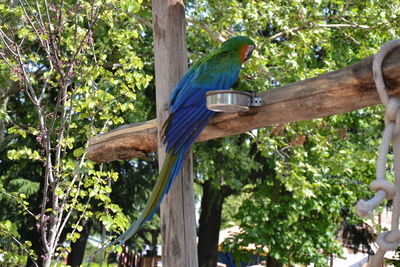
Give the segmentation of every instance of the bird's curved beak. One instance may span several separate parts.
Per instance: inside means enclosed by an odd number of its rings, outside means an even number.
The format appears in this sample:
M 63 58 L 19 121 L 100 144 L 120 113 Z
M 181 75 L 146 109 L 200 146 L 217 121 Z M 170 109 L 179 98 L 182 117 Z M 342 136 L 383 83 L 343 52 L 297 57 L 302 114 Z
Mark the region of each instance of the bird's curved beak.
M 244 60 L 245 62 L 251 57 L 253 50 L 254 52 L 255 47 L 254 45 L 249 45 L 247 48 L 247 50 L 245 54 Z

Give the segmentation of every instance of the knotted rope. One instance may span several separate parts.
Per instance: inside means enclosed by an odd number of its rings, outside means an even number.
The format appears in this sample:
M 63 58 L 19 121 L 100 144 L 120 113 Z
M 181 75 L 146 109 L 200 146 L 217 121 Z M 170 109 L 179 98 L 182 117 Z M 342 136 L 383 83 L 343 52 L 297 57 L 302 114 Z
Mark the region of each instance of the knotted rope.
M 382 73 L 382 63 L 386 55 L 396 47 L 400 45 L 400 40 L 395 40 L 389 42 L 381 48 L 378 54 L 374 57 L 372 69 L 377 90 L 382 103 L 386 105 L 385 120 L 385 128 L 383 132 L 382 140 L 376 166 L 376 179 L 370 185 L 371 190 L 376 192 L 375 196 L 368 201 L 360 200 L 355 207 L 357 214 L 364 217 L 372 215 L 373 209 L 377 207 L 385 198 L 389 200 L 393 198 L 393 209 L 391 225 L 391 230 L 383 232 L 377 237 L 378 250 L 367 265 L 370 267 L 380 267 L 382 263 L 386 251 L 391 251 L 396 250 L 400 242 L 399 220 L 400 212 L 400 121 L 400 101 L 399 97 L 390 97 L 387 92 Z M 386 179 L 386 170 L 387 160 L 390 143 L 392 143 L 394 158 L 393 163 L 395 178 L 395 185 Z

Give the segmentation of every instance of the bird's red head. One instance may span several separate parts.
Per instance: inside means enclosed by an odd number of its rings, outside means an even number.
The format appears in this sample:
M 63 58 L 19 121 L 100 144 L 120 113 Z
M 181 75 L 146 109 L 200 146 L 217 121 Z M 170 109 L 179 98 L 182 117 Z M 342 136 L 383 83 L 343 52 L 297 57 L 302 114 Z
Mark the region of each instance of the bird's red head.
M 224 51 L 227 51 L 238 52 L 242 62 L 243 63 L 249 59 L 252 53 L 255 48 L 255 44 L 251 39 L 246 36 L 236 36 L 229 39 L 223 43 L 220 49 Z

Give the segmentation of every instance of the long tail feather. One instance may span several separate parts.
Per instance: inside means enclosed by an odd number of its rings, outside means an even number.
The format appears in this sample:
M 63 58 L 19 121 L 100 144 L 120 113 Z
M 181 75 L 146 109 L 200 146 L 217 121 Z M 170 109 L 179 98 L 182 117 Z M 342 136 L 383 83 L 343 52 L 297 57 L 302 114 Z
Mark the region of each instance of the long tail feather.
M 188 112 L 181 119 L 187 120 L 186 116 L 191 119 L 196 118 L 196 120 L 191 120 L 190 127 L 182 127 L 180 131 L 173 131 L 172 137 L 169 131 L 169 124 L 173 122 L 173 118 L 169 120 L 165 130 L 166 132 L 167 151 L 163 166 L 157 179 L 149 199 L 143 211 L 138 220 L 134 223 L 123 233 L 113 241 L 106 245 L 96 252 L 96 255 L 103 252 L 108 248 L 116 244 L 121 245 L 128 239 L 137 232 L 144 223 L 152 218 L 158 209 L 164 197 L 168 192 L 175 178 L 179 172 L 183 163 L 185 155 L 206 125 L 213 112 L 206 110 L 197 109 L 196 107 L 191 107 L 197 111 L 196 113 Z
M 168 184 L 167 182 L 165 193 L 166 194 L 168 193 L 171 186 L 179 172 L 182 166 L 185 155 L 184 151 L 181 151 L 178 155 L 177 160 L 173 167 L 171 171 L 171 179 L 169 179 Z
M 177 160 L 180 155 L 178 154 L 167 153 L 163 166 L 154 186 L 150 197 L 147 202 L 145 207 L 141 215 L 137 221 L 133 224 L 123 233 L 113 241 L 105 246 L 98 250 L 95 254 L 96 255 L 103 252 L 108 248 L 116 244 L 121 245 L 134 234 L 138 231 L 141 226 L 147 221 L 151 219 L 157 210 L 169 188 L 175 175 L 176 177 L 176 171 L 171 171 L 178 169 L 179 172 L 180 167 L 176 166 Z M 182 164 L 180 159 L 179 165 Z

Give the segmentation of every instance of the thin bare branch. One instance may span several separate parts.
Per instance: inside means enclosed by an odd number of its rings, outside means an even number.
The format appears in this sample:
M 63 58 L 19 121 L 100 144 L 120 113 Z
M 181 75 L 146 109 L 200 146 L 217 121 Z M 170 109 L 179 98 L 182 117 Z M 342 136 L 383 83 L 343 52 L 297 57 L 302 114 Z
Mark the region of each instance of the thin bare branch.
M 59 197 L 57 193 L 57 189 L 59 186 L 61 167 L 61 152 L 63 146 L 59 143 L 55 148 L 55 154 L 54 158 L 55 162 L 54 174 L 54 178 L 51 184 L 52 188 L 52 208 L 59 214 L 51 213 L 50 218 L 50 227 L 49 244 L 52 250 L 56 247 L 57 243 L 56 241 L 56 237 L 59 231 L 60 224 L 62 223 L 59 216 L 62 218 L 65 205 L 60 208 L 59 201 Z M 61 141 L 64 140 L 65 126 L 66 120 L 66 116 L 67 108 L 66 110 L 67 90 L 67 85 L 62 85 L 59 97 L 57 103 L 61 103 L 61 108 L 60 123 L 59 130 L 57 135 L 57 139 Z
M 41 229 L 41 235 L 43 244 L 46 252 L 49 253 L 50 249 L 47 238 L 46 233 L 46 216 L 45 212 L 46 208 L 49 186 L 53 181 L 52 165 L 51 148 L 51 141 L 48 135 L 48 131 L 47 131 L 43 112 L 42 108 L 38 100 L 30 82 L 28 74 L 26 72 L 24 63 L 19 49 L 17 49 L 18 57 L 19 64 L 23 72 L 24 79 L 27 90 L 26 91 L 28 96 L 31 100 L 35 106 L 38 115 L 41 133 L 46 156 L 45 174 L 42 203 L 41 204 L 41 210 L 39 220 L 40 225 Z
M 28 13 L 22 0 L 19 0 L 20 4 L 21 7 L 23 11 L 26 18 L 33 29 L 38 39 L 42 46 L 48 54 L 50 53 L 47 49 L 42 39 L 38 30 L 35 26 Z
M 101 12 L 102 5 L 95 9 L 93 4 L 90 16 L 89 25 L 85 35 L 81 41 L 78 48 L 70 61 L 71 63 L 68 71 L 62 73 L 62 78 L 60 81 L 61 90 L 57 100 L 56 109 L 61 109 L 60 124 L 57 128 L 59 129 L 57 136 L 58 136 L 58 140 L 64 140 L 66 135 L 68 134 L 66 126 L 68 118 L 66 106 L 67 94 L 67 88 L 69 84 L 69 76 L 72 72 L 74 65 L 73 63 L 77 55 L 81 52 L 83 45 L 91 31 Z M 71 209 L 64 218 L 65 204 L 69 196 L 69 193 L 76 181 L 78 177 L 86 156 L 86 151 L 82 158 L 77 171 L 68 187 L 65 197 L 60 205 L 58 196 L 55 192 L 55 190 L 52 191 L 53 195 L 52 200 L 53 209 L 57 211 L 57 215 L 51 215 L 50 224 L 51 222 L 49 241 L 51 248 L 54 249 L 58 242 L 61 233 L 69 219 L 72 213 Z M 55 170 L 54 168 L 55 176 L 54 182 L 57 183 L 60 181 L 60 169 L 62 157 L 63 146 L 60 145 L 55 148 Z M 53 188 L 57 186 L 57 184 L 53 184 Z M 53 122 L 51 130 L 53 129 L 54 124 Z M 74 196 L 77 198 L 78 194 Z
M 151 23 L 152 22 L 136 14 L 132 13 L 129 14 L 129 15 L 135 18 L 137 21 L 142 23 L 148 27 L 153 30 L 153 24 Z
M 51 45 L 53 48 L 53 54 L 56 63 L 60 61 L 59 59 L 58 52 L 58 48 L 55 43 L 54 36 L 53 25 L 51 19 L 49 10 L 49 6 L 47 0 L 44 0 L 45 5 L 44 3 L 46 13 L 46 17 L 48 22 L 48 32 Z M 61 71 L 61 69 L 57 70 L 60 71 Z
M 360 45 L 360 42 L 358 41 L 353 37 L 345 32 L 343 32 L 344 36 L 348 38 L 352 41 L 358 45 Z
M 307 28 L 304 24 L 303 26 L 299 26 L 288 29 L 289 30 L 282 31 L 268 38 L 269 41 L 272 41 L 278 38 L 285 36 L 289 33 L 291 33 Z
M 316 25 L 312 25 L 312 27 L 318 27 L 335 28 L 342 28 L 346 27 L 353 28 L 370 29 L 371 28 L 367 25 L 349 24 L 314 24 Z
M 39 103 L 41 103 L 41 102 L 45 96 L 45 94 L 48 84 L 49 78 L 45 78 L 45 81 L 41 91 L 40 95 L 38 99 Z M 49 73 L 48 77 L 50 77 L 52 75 L 53 71 L 53 64 L 50 64 Z
M 30 12 L 31 16 L 34 18 L 41 28 L 42 31 L 46 30 L 45 29 L 43 22 L 43 21 L 40 20 L 41 13 L 40 12 L 39 6 L 35 4 L 37 8 L 38 16 L 30 4 L 29 1 L 25 0 L 23 0 L 24 2 L 24 4 Z M 21 4 L 21 1 L 20 2 Z
M 89 22 L 88 28 L 77 49 L 72 57 L 71 56 L 70 62 L 73 62 L 76 58 L 79 53 L 80 53 L 84 43 L 89 33 L 91 32 L 94 25 L 97 21 L 101 12 L 101 10 L 103 7 L 105 0 L 103 0 L 101 5 L 97 8 L 95 13 L 92 13 L 93 16 Z M 73 64 L 70 64 L 70 67 L 66 73 L 70 73 L 71 70 L 73 66 Z M 93 4 L 92 2 L 92 6 L 93 8 Z
M 55 244 L 57 244 L 62 233 L 71 215 L 74 210 L 72 209 L 70 209 L 64 219 L 63 220 L 63 216 L 60 216 L 59 218 L 59 222 L 61 223 L 58 228 L 58 233 L 55 239 Z M 90 194 L 84 206 L 86 208 L 82 212 L 79 218 L 75 224 L 78 226 L 83 218 L 88 208 L 88 204 L 89 204 L 92 197 Z M 77 199 L 79 195 L 80 190 L 82 183 L 82 179 L 84 175 L 83 173 L 81 176 L 81 179 L 79 179 L 78 191 L 75 195 L 75 199 Z M 72 231 L 71 234 L 72 235 L 76 232 L 77 228 L 76 226 Z M 86 153 L 85 152 L 85 156 L 81 157 L 84 158 L 86 157 Z M 63 209 L 65 206 L 66 205 L 62 205 Z M 99 179 L 98 177 L 98 181 L 99 183 Z
M 20 241 L 9 232 L 4 229 L 0 229 L 0 231 L 1 231 L 8 236 L 22 249 L 27 253 L 28 257 L 32 260 L 33 264 L 37 267 L 39 267 L 36 261 L 32 256 L 30 253 Z
M 14 51 L 16 50 L 12 49 L 8 43 L 9 41 L 12 45 L 16 46 L 15 42 L 13 42 L 0 28 L 0 37 L 2 40 L 2 41 L 6 47 L 9 51 L 11 53 L 15 56 L 17 57 L 19 55 Z
M 5 57 L 4 53 L 0 52 L 0 56 L 4 61 L 4 63 L 5 61 L 7 65 L 12 69 L 14 68 L 14 67 L 9 60 Z
M 63 229 L 64 229 L 67 222 L 72 213 L 72 209 L 68 212 L 65 218 L 63 220 L 63 214 L 65 207 L 65 205 L 69 197 L 70 192 L 80 175 L 79 184 L 77 187 L 79 191 L 82 184 L 83 173 L 82 175 L 81 172 L 83 165 L 86 159 L 87 151 L 85 151 L 82 155 L 78 166 L 68 187 L 61 205 L 60 206 L 59 218 L 58 221 L 63 223 L 59 225 L 58 234 L 56 237 L 55 242 L 57 243 L 59 239 Z M 89 196 L 85 206 L 85 210 L 82 213 L 76 224 L 78 226 L 85 213 L 92 196 Z M 92 117 L 90 128 L 91 129 L 90 136 L 94 135 L 94 120 Z M 105 130 L 108 124 L 108 120 L 104 122 L 102 130 L 103 131 Z M 85 147 L 89 146 L 89 140 L 87 140 Z M 79 192 L 75 194 L 75 198 L 79 197 Z M 73 228 L 72 235 L 76 230 L 76 228 Z M 99 180 L 101 178 L 98 178 L 98 182 Z
M 40 104 L 36 96 L 36 94 L 29 79 L 29 75 L 27 73 L 25 68 L 25 64 L 23 61 L 22 56 L 20 52 L 19 48 L 17 48 L 18 59 L 20 68 L 22 71 L 25 83 L 27 90 L 27 94 L 28 96 L 35 106 L 38 112 L 42 115 L 42 110 L 40 106 Z
M 20 202 L 17 197 L 5 191 L 1 191 L 1 193 L 6 195 L 13 199 L 18 203 L 20 203 Z M 31 212 L 27 207 L 27 206 L 22 203 L 21 204 L 22 206 L 25 212 L 26 212 L 33 217 L 36 218 L 36 215 Z
M 37 20 L 39 24 L 42 28 L 42 29 L 46 29 L 45 28 L 43 20 L 41 11 L 39 5 L 38 1 L 36 0 L 35 2 L 37 13 L 38 11 L 38 16 Z
M 36 16 L 35 17 L 43 32 L 44 33 L 46 32 L 46 28 L 45 24 L 43 20 L 43 15 L 42 15 L 38 1 L 36 0 L 35 3 L 38 15 Z M 50 58 L 51 54 L 50 43 L 49 39 L 47 39 L 43 42 L 41 43 L 46 52 L 46 53 Z M 49 63 L 51 66 L 52 68 L 52 62 L 49 58 Z
M 307 22 L 302 25 L 294 27 L 284 31 L 282 31 L 268 38 L 269 41 L 273 41 L 281 37 L 283 37 L 289 34 L 292 34 L 299 31 L 312 28 L 319 28 L 317 27 L 324 28 L 354 28 L 367 29 L 365 30 L 372 29 L 367 25 L 362 25 L 350 23 L 348 24 L 333 24 L 315 23 L 315 22 L 335 19 L 339 19 L 337 16 L 333 17 L 320 18 L 316 20 Z
M 200 26 L 200 28 L 206 31 L 210 36 L 213 40 L 219 43 L 223 43 L 226 39 L 221 35 L 212 30 L 207 24 L 201 21 L 193 19 L 194 18 L 188 17 L 185 19 L 189 22 Z

